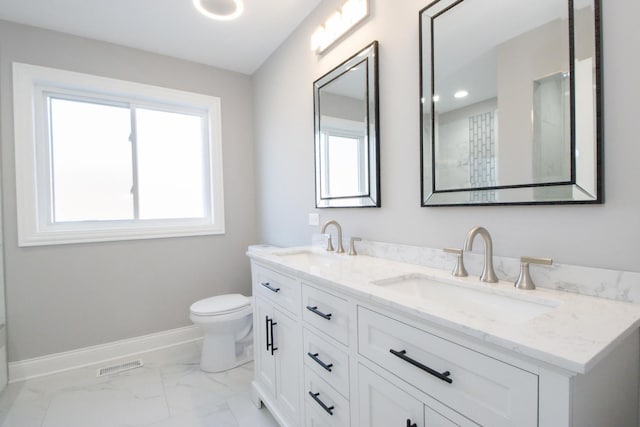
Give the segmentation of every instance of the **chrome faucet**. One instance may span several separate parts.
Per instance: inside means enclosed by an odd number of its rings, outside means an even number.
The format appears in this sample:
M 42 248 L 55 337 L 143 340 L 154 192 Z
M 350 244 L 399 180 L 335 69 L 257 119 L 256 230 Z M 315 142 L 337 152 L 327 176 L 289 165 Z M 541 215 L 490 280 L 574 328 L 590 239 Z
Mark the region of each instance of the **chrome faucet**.
M 493 268 L 493 253 L 492 240 L 489 233 L 485 228 L 476 226 L 474 227 L 467 233 L 464 244 L 464 250 L 468 251 L 472 251 L 473 241 L 477 234 L 483 237 L 484 245 L 484 263 L 483 270 L 480 276 L 480 280 L 484 282 L 493 283 L 498 282 L 498 279 Z
M 335 225 L 337 232 L 337 239 L 338 241 L 336 253 L 345 253 L 342 243 L 342 231 L 341 227 L 338 222 L 334 220 L 331 220 L 324 223 L 321 229 L 321 234 L 325 234 L 326 230 L 329 225 Z M 332 238 L 330 234 L 328 236 L 327 251 L 333 251 L 334 249 L 332 243 Z

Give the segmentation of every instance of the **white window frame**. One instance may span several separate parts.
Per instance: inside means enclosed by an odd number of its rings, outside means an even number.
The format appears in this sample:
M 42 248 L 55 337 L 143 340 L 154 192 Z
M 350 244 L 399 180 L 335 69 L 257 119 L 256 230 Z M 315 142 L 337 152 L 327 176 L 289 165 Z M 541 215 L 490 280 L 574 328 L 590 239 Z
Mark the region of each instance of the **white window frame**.
M 69 71 L 13 62 L 14 125 L 18 230 L 18 246 L 31 246 L 76 243 L 221 234 L 225 234 L 221 125 L 221 99 L 216 97 Z M 139 106 L 153 108 L 162 107 L 163 111 L 186 112 L 196 112 L 206 117 L 204 134 L 208 140 L 208 151 L 206 159 L 209 176 L 206 214 L 204 218 L 147 220 L 103 221 L 86 221 L 62 223 L 53 223 L 51 212 L 50 150 L 48 138 L 46 97 L 48 93 L 63 94 L 79 99 L 83 97 L 102 100 L 123 101 Z

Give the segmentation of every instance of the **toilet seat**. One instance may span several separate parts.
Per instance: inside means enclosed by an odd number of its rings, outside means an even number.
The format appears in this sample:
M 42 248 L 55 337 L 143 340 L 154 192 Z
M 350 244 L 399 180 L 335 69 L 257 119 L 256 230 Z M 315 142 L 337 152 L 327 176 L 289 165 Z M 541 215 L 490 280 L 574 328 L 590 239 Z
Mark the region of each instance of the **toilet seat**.
M 191 305 L 190 310 L 192 315 L 201 316 L 218 316 L 236 313 L 242 311 L 251 306 L 251 299 L 241 294 L 228 294 L 226 295 L 220 295 L 200 300 Z

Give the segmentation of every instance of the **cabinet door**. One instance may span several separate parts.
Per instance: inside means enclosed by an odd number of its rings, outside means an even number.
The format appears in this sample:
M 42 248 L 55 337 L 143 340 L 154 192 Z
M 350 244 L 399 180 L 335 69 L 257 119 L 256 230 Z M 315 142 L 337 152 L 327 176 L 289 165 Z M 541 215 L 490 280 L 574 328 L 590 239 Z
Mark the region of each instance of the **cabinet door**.
M 274 351 L 275 365 L 276 392 L 278 405 L 285 417 L 294 425 L 299 425 L 300 399 L 302 381 L 300 352 L 301 348 L 301 331 L 300 324 L 277 309 L 274 309 L 273 344 L 276 350 Z
M 360 425 L 371 427 L 407 427 L 407 425 L 419 427 L 425 427 L 423 409 L 423 403 L 391 384 L 363 366 L 359 364 L 359 403 Z
M 254 321 L 255 341 L 254 345 L 255 363 L 255 378 L 261 385 L 264 391 L 273 399 L 276 397 L 276 380 L 275 361 L 274 357 L 271 353 L 271 347 L 267 348 L 267 344 L 272 342 L 270 322 L 274 316 L 273 305 L 259 298 L 255 298 L 254 317 Z
M 445 417 L 432 409 L 426 406 L 425 407 L 425 417 L 426 427 L 460 427 L 465 424 L 458 424 Z

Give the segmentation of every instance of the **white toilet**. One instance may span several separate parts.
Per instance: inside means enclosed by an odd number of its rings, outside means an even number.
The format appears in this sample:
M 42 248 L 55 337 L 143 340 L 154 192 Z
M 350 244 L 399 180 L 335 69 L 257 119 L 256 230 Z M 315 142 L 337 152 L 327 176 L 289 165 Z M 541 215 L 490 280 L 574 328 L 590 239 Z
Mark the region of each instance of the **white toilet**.
M 218 372 L 225 371 L 253 360 L 252 307 L 251 298 L 238 294 L 227 294 L 199 300 L 190 306 L 190 318 L 196 326 L 202 328 L 204 335 L 200 368 L 206 372 Z

